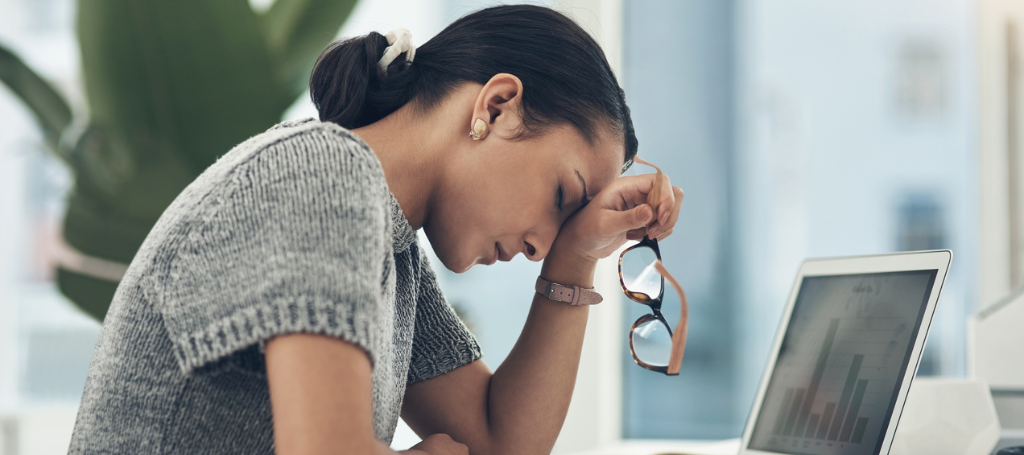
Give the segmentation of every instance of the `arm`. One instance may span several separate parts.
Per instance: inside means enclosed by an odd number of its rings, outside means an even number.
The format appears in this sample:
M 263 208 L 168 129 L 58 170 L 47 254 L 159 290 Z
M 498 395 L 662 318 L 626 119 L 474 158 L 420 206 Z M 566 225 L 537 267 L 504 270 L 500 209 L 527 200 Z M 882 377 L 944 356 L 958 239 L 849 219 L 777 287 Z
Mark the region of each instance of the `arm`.
M 438 377 L 408 386 L 401 416 L 420 436 L 445 432 L 468 446 L 472 454 L 533 453 L 550 453 L 567 413 L 577 373 L 588 313 L 588 307 L 572 307 L 535 294 L 524 329 L 509 356 L 493 374 L 482 361 L 477 361 Z M 592 287 L 596 258 L 609 256 L 628 239 L 644 235 L 641 227 L 649 224 L 641 207 L 652 185 L 653 176 L 620 178 L 563 226 L 543 265 L 542 275 L 549 280 L 565 284 Z M 675 224 L 683 192 L 673 187 L 659 207 L 663 215 L 653 227 L 667 234 Z
M 361 348 L 340 340 L 312 334 L 290 334 L 273 338 L 266 343 L 265 352 L 267 375 L 274 421 L 275 448 L 278 454 L 322 453 L 325 449 L 333 447 L 348 447 L 353 453 L 387 453 L 387 447 L 375 440 L 372 424 L 371 381 L 371 367 L 369 358 Z
M 300 454 L 353 453 L 366 454 L 395 454 L 387 445 L 375 439 L 372 423 L 372 404 L 371 367 L 369 357 L 361 348 L 339 339 L 318 335 L 297 333 L 275 337 L 267 342 L 265 352 L 268 380 L 273 415 L 276 454 Z M 434 435 L 403 454 L 414 455 L 466 454 L 466 448 L 445 435 Z
M 550 452 L 566 415 L 575 382 L 589 309 L 585 307 L 574 307 L 535 295 L 523 332 L 508 357 L 493 374 L 483 361 L 477 361 L 436 378 L 410 385 L 406 392 L 402 413 L 403 419 L 420 435 L 447 433 L 470 448 L 472 454 L 498 454 L 506 451 L 525 454 Z M 583 264 L 578 268 L 570 267 L 571 261 L 560 262 L 556 257 L 550 256 L 545 262 L 544 276 L 556 282 L 592 287 L 594 263 Z

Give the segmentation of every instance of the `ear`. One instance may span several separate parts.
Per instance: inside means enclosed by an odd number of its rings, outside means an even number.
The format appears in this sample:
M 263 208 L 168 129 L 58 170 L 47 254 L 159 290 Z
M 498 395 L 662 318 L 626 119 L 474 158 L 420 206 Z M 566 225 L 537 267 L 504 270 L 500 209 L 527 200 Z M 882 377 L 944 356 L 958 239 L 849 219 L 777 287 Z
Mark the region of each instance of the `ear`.
M 468 130 L 472 130 L 474 122 L 478 119 L 483 119 L 487 124 L 489 133 L 498 135 L 505 138 L 511 137 L 519 133 L 522 122 L 520 110 L 522 100 L 523 86 L 519 78 L 511 74 L 505 73 L 499 73 L 492 77 L 482 88 L 473 106 L 473 113 Z

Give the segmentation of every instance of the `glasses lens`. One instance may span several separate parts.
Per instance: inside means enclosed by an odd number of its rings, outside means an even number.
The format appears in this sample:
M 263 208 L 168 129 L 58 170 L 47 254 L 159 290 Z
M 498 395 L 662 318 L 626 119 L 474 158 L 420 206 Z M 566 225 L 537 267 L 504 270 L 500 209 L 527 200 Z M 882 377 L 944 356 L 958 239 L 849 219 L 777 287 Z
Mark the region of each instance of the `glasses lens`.
M 637 359 L 651 366 L 667 366 L 670 360 L 672 345 L 672 341 L 668 326 L 660 320 L 652 317 L 636 327 L 630 334 L 630 342 Z
M 620 270 L 625 288 L 631 292 L 642 293 L 652 299 L 656 298 L 662 293 L 663 279 L 654 266 L 657 256 L 652 248 L 642 247 L 630 250 L 623 255 Z

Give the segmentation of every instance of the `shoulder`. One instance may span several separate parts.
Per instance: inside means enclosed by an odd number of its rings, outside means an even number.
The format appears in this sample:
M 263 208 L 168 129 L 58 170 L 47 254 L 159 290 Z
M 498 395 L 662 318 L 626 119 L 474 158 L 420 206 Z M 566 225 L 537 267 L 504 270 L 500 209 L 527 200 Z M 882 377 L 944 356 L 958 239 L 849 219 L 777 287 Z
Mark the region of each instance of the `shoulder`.
M 313 166 L 320 165 L 342 165 L 342 167 L 324 168 L 310 168 L 332 173 L 335 177 L 356 179 L 361 178 L 377 179 L 384 184 L 384 176 L 381 164 L 368 144 L 350 131 L 336 124 L 308 118 L 303 120 L 282 122 L 258 136 L 261 140 L 254 147 L 252 158 L 263 158 L 268 154 L 269 158 L 287 160 L 299 165 Z
M 342 202 L 376 206 L 385 212 L 390 212 L 389 192 L 381 163 L 367 144 L 349 130 L 332 123 L 307 119 L 278 124 L 259 136 L 242 154 L 242 159 L 232 173 L 234 186 L 243 190 L 254 189 L 263 191 L 251 192 L 253 196 L 265 195 L 292 201 L 296 198 L 318 200 L 320 205 Z
M 389 240 L 390 216 L 389 192 L 380 163 L 366 144 L 352 133 L 336 125 L 310 120 L 280 124 L 238 145 L 209 168 L 170 205 L 147 239 L 148 264 L 161 261 L 180 262 L 200 251 L 212 254 L 223 249 L 278 250 L 290 248 L 303 249 L 312 241 L 325 251 L 345 250 L 355 244 L 379 246 Z M 216 257 L 205 257 L 202 261 L 217 264 Z
M 335 148 L 340 147 L 373 156 L 373 152 L 365 142 L 349 130 L 331 122 L 323 122 L 313 118 L 307 118 L 299 120 L 285 121 L 275 125 L 257 137 L 264 136 L 266 145 L 272 145 L 276 143 L 291 143 L 304 140 L 322 140 L 325 146 Z
M 333 183 L 344 184 L 354 190 L 365 189 L 370 193 L 363 196 L 376 195 L 375 201 L 386 207 L 388 190 L 381 164 L 370 147 L 352 132 L 338 125 L 309 118 L 303 120 L 282 122 L 234 147 L 208 168 L 180 194 L 176 205 L 186 205 L 191 210 L 217 193 L 234 192 L 242 184 L 257 188 L 267 185 Z

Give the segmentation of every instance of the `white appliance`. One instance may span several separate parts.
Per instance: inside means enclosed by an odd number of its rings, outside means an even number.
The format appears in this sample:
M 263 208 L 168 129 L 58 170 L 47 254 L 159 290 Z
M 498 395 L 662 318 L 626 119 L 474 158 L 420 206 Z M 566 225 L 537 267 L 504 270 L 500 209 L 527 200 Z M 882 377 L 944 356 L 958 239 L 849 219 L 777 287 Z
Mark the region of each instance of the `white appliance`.
M 1002 429 L 1001 439 L 996 446 L 996 450 L 1013 446 L 1024 446 L 1024 285 L 1008 296 L 990 305 L 971 318 L 968 323 L 968 366 L 970 376 L 982 379 L 988 382 Z

